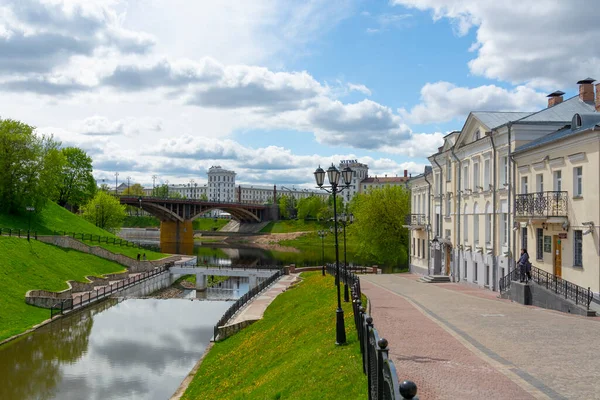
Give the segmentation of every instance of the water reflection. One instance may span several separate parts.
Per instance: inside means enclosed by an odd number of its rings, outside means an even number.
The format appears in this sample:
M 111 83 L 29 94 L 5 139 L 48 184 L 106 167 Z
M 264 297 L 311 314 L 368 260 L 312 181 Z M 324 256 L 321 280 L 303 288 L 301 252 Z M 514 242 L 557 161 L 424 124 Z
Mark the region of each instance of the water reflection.
M 184 292 L 184 298 L 194 298 L 206 300 L 221 301 L 238 299 L 249 291 L 249 278 L 241 277 L 232 277 L 225 281 L 221 282 L 214 286 L 210 287 L 203 291 L 189 290 Z
M 212 336 L 212 328 L 231 303 L 222 301 L 201 302 L 178 299 L 171 300 L 131 299 L 118 303 L 112 300 L 59 320 L 21 339 L 0 348 L 0 399 L 164 399 L 170 397 L 201 355 Z

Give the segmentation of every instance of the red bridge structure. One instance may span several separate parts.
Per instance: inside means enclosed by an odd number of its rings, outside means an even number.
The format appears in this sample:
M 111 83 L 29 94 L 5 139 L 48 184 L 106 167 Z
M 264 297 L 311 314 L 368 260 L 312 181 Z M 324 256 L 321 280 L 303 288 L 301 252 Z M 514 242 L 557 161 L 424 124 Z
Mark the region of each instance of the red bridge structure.
M 210 211 L 218 209 L 230 214 L 234 220 L 244 223 L 255 223 L 272 220 L 277 220 L 279 215 L 277 205 L 271 205 L 244 203 L 236 203 L 205 201 L 193 199 L 180 199 L 139 196 L 120 196 L 120 204 L 138 207 L 155 216 L 161 221 L 160 234 L 161 251 L 171 253 L 191 254 L 193 250 L 193 232 L 192 221 Z

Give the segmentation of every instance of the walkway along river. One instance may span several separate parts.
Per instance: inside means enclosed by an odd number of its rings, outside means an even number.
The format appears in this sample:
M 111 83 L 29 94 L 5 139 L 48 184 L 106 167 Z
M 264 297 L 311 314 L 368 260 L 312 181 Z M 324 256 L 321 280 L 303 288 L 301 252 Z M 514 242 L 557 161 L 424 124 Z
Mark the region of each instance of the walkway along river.
M 0 399 L 12 400 L 39 399 L 112 399 L 150 399 L 163 400 L 169 398 L 202 355 L 212 336 L 214 325 L 233 302 L 220 300 L 226 298 L 232 299 L 243 295 L 248 289 L 247 282 L 242 281 L 224 285 L 221 289 L 209 289 L 201 295 L 211 301 L 199 301 L 194 291 L 186 292 L 186 299 L 128 299 L 122 300 L 111 299 L 55 321 L 26 336 L 0 347 Z

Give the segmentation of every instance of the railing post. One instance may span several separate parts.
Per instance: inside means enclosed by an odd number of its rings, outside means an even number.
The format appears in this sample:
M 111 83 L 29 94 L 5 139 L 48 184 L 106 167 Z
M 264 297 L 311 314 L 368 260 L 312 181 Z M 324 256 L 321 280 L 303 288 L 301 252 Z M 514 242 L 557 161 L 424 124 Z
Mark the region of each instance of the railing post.
M 567 299 L 568 293 L 568 281 L 565 280 L 564 290 L 565 292 L 565 299 Z
M 576 297 L 575 295 L 576 299 L 576 304 L 578 304 L 579 289 L 578 291 L 579 286 L 577 284 L 576 289 Z

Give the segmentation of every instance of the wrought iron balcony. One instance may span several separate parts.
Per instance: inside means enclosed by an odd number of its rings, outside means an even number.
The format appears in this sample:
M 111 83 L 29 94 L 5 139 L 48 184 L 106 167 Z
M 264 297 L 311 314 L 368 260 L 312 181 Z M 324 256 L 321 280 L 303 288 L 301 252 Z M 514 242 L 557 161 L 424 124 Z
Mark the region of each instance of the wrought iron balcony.
M 410 214 L 405 216 L 405 225 L 418 226 L 426 226 L 428 222 L 425 214 Z
M 564 191 L 549 191 L 545 192 L 540 192 L 516 195 L 515 205 L 517 217 L 566 217 L 568 208 L 568 192 Z

